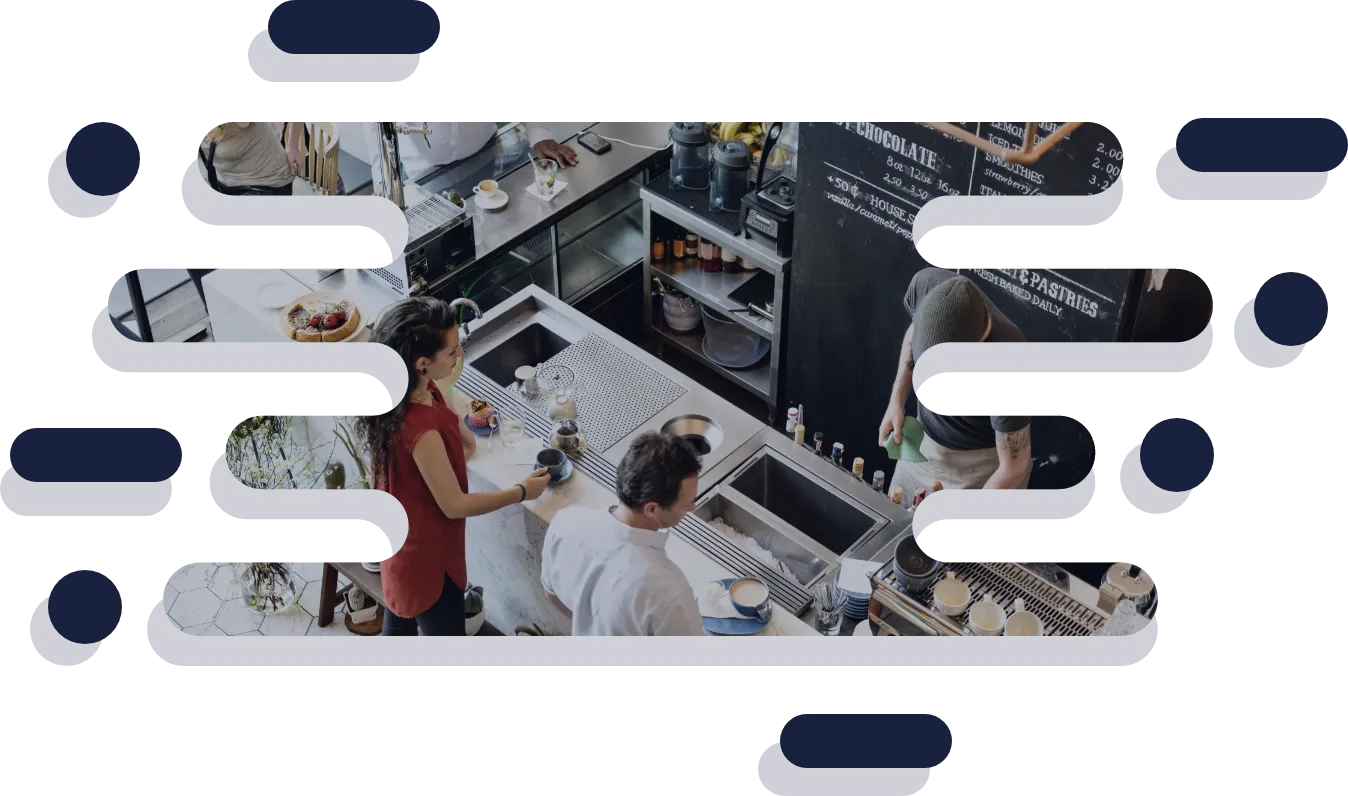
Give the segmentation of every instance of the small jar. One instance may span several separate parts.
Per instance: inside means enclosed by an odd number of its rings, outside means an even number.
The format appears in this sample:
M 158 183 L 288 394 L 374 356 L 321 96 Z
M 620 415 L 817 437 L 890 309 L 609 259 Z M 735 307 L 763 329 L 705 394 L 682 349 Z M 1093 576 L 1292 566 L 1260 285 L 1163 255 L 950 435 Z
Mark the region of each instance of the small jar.
M 884 492 L 885 476 L 885 472 L 882 470 L 878 470 L 873 473 L 872 486 L 877 492 Z
M 857 479 L 864 480 L 864 459 L 861 457 L 857 457 L 853 460 L 852 467 L 852 472 Z
M 742 265 L 738 257 L 735 253 L 728 250 L 722 250 L 722 270 L 727 273 L 742 273 L 743 269 Z
M 685 257 L 691 258 L 695 258 L 699 256 L 699 236 L 691 232 L 685 233 L 684 242 Z
M 794 436 L 796 427 L 798 423 L 798 411 L 795 407 L 789 408 L 786 424 L 786 433 L 790 434 Z
M 896 504 L 902 506 L 904 498 L 904 492 L 902 487 L 895 484 L 892 488 L 890 494 L 891 500 Z
M 805 439 L 806 429 L 802 423 L 797 423 L 794 434 L 794 438 L 795 444 L 802 446 L 806 445 L 806 437 Z
M 822 448 L 824 441 L 824 434 L 821 432 L 815 432 L 813 436 L 814 450 L 815 454 L 822 457 L 824 455 Z
M 706 272 L 715 272 L 720 271 L 721 265 L 719 259 L 718 247 L 709 239 L 704 237 L 699 240 L 698 253 L 701 269 Z
M 663 262 L 666 255 L 666 245 L 664 240 L 657 238 L 652 240 L 652 249 L 651 254 L 653 262 Z
M 672 251 L 672 257 L 677 260 L 682 260 L 686 254 L 686 246 L 684 238 L 680 236 L 676 236 L 673 240 L 671 245 Z
M 844 449 L 843 443 L 839 442 L 835 442 L 832 447 L 832 451 L 831 458 L 835 465 L 842 466 Z

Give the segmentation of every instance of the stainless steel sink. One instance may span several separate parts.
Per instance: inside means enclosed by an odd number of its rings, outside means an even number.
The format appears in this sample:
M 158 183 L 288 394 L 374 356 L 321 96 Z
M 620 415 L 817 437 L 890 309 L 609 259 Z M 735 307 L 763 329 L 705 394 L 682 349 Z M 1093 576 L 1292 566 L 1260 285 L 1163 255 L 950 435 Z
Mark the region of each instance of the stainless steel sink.
M 765 449 L 731 477 L 729 483 L 735 490 L 814 540 L 833 553 L 842 555 L 885 520 L 862 509 L 842 494 Z
M 498 343 L 475 359 L 470 361 L 471 365 L 500 386 L 507 387 L 515 383 L 515 371 L 521 366 L 535 366 L 553 357 L 568 347 L 570 342 L 539 323 L 533 322 L 508 338 Z
M 719 518 L 743 536 L 753 540 L 773 555 L 787 570 L 784 574 L 794 579 L 803 586 L 808 586 L 827 570 L 835 562 L 832 556 L 807 540 L 797 540 L 786 530 L 775 526 L 770 518 L 757 511 L 740 496 L 718 490 L 706 497 L 693 514 L 710 526 L 713 520 Z

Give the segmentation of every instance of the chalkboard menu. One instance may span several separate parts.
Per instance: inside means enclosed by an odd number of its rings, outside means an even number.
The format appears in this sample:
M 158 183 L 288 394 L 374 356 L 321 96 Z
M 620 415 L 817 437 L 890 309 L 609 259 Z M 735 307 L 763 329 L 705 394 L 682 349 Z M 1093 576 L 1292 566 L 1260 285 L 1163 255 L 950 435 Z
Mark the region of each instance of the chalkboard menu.
M 947 134 L 918 123 L 802 123 L 801 129 L 784 400 L 806 404 L 807 426 L 845 444 L 849 456 L 860 455 L 868 460 L 867 471 L 891 466 L 876 446 L 876 430 L 889 395 L 903 336 L 910 320 L 903 306 L 903 294 L 913 274 L 928 266 L 912 244 L 912 221 L 923 204 L 941 195 L 1090 195 L 1107 189 L 1120 175 L 1123 154 L 1117 138 L 1102 125 L 1083 123 L 1030 166 L 1007 163 Z M 1032 341 L 1109 341 L 1127 338 L 1142 271 L 1067 268 L 1045 262 L 1051 268 L 961 268 Z M 1024 137 L 1024 122 L 965 122 L 952 124 L 999 145 L 1019 149 Z M 1034 261 L 1034 252 L 1010 252 L 993 266 Z M 1036 137 L 1041 141 L 1063 123 L 1041 122 Z
M 983 269 L 953 269 L 975 281 L 984 292 L 1021 330 L 1029 341 L 1112 341 L 1119 338 L 1126 303 L 1133 293 L 1138 272 L 1118 269 L 1076 270 Z
M 943 195 L 1088 195 L 1104 191 L 1120 176 L 1123 153 L 1114 135 L 1101 126 L 1085 122 L 1030 166 L 1005 162 L 955 138 L 919 123 L 804 123 L 801 132 L 801 166 L 815 155 L 821 156 L 832 201 L 911 241 L 912 216 L 930 199 Z M 1024 135 L 1023 123 L 951 123 L 997 145 L 1019 148 Z M 1062 123 L 1040 122 L 1036 140 L 1041 142 Z

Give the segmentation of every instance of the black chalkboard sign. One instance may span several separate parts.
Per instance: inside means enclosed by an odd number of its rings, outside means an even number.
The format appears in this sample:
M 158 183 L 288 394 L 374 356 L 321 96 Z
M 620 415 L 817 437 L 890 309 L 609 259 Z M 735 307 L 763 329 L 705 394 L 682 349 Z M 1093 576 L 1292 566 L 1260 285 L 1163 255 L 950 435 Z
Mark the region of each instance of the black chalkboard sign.
M 796 229 L 793 253 L 784 399 L 793 404 L 805 403 L 808 432 L 823 431 L 828 442 L 844 441 L 847 457 L 864 456 L 868 472 L 892 466 L 876 443 L 877 429 L 888 398 L 903 336 L 910 320 L 903 306 L 903 294 L 914 273 L 928 266 L 912 244 L 912 222 L 920 206 L 940 195 L 1084 195 L 1102 192 L 1120 176 L 1123 155 L 1116 137 L 1100 124 L 1083 123 L 1030 167 L 1006 163 L 965 142 L 918 123 L 802 123 L 799 138 Z M 1029 269 L 986 269 L 964 270 L 1032 341 L 1107 341 L 1127 338 L 1142 272 L 1117 270 Z M 955 125 L 1000 145 L 1019 148 L 1024 136 L 1024 123 L 968 122 Z M 1051 455 L 1086 463 L 1083 477 L 1094 451 L 1047 451 L 1034 442 L 1036 460 Z M 1060 123 L 1039 123 L 1038 139 L 1051 134 Z M 1059 440 L 1080 439 L 1079 433 L 1053 435 Z
M 1029 342 L 1117 342 L 1138 268 L 1133 265 L 961 265 L 956 270 L 973 280 L 1024 334 Z

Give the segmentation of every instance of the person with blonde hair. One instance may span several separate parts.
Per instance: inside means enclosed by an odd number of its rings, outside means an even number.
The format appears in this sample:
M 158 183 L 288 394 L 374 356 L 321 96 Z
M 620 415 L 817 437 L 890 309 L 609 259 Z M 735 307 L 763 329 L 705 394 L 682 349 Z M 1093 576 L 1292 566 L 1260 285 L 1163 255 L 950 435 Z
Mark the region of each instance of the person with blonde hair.
M 205 177 L 214 190 L 230 195 L 292 195 L 294 176 L 300 171 L 302 162 L 301 147 L 305 128 L 302 122 L 281 123 L 292 131 L 288 146 L 282 144 L 285 130 L 270 122 L 229 122 L 216 126 L 204 137 L 198 153 Z

